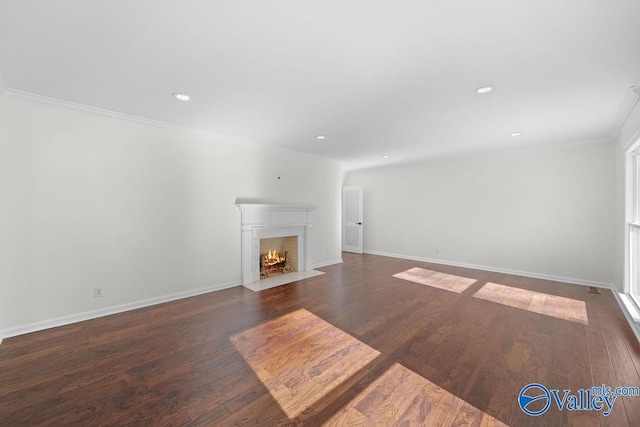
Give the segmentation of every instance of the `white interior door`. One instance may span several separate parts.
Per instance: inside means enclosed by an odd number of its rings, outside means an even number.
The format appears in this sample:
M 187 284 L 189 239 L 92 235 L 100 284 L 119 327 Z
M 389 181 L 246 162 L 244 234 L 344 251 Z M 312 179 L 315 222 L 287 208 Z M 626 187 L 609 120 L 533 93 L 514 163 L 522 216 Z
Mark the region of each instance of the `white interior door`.
M 342 250 L 344 251 L 362 254 L 363 250 L 363 192 L 362 187 L 356 186 L 348 186 L 342 188 Z

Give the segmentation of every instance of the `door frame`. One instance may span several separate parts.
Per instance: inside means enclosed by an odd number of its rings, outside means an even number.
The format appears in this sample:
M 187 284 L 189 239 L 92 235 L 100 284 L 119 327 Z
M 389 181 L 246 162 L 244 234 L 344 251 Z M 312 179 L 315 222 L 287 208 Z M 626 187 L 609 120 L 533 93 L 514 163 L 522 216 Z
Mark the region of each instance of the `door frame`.
M 342 222 L 341 227 L 342 231 L 341 235 L 342 239 L 341 245 L 342 251 L 355 253 L 359 254 L 363 254 L 363 216 L 364 218 L 363 209 L 363 188 L 360 186 L 344 186 L 341 191 L 342 209 L 342 216 L 341 214 Z M 346 219 L 347 215 L 346 200 L 346 191 L 358 191 L 358 205 L 359 213 L 357 221 L 347 222 Z M 347 227 L 358 229 L 358 246 L 345 246 L 345 238 Z

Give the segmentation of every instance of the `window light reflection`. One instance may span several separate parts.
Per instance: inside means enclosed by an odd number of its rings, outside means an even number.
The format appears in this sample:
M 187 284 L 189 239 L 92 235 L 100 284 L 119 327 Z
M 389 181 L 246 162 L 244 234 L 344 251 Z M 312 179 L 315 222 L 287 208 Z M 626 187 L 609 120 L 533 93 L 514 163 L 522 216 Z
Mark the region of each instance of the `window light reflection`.
M 552 295 L 493 283 L 487 283 L 478 291 L 474 295 L 474 297 L 517 308 L 540 314 L 554 317 L 560 319 L 588 325 L 588 319 L 586 309 L 586 305 L 584 301 Z

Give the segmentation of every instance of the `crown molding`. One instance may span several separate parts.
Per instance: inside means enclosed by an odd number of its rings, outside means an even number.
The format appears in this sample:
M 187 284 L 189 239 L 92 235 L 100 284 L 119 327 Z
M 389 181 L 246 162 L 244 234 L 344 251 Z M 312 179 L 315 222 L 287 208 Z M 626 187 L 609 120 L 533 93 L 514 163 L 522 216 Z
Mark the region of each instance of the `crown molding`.
M 638 104 L 640 100 L 640 87 L 638 83 L 629 87 L 625 93 L 620 105 L 613 124 L 612 140 L 617 140 L 621 133 L 624 126 Z
M 381 169 L 432 162 L 436 162 L 460 159 L 471 159 L 492 156 L 499 154 L 517 154 L 543 152 L 549 150 L 563 149 L 590 145 L 607 144 L 611 144 L 615 141 L 610 138 L 597 139 L 580 141 L 575 141 L 560 143 L 553 143 L 538 145 L 521 147 L 499 148 L 462 153 L 447 153 L 435 156 L 421 156 L 403 160 L 399 160 L 382 164 L 351 167 L 347 164 L 343 169 L 343 173 L 347 174 L 352 172 L 356 172 L 368 170 Z
M 156 120 L 86 105 L 35 94 L 14 89 L 7 88 L 2 92 L 2 77 L 0 74 L 0 96 L 11 99 L 27 102 L 38 105 L 52 106 L 83 113 L 105 117 L 113 119 L 186 133 L 203 137 L 227 144 L 247 146 L 259 149 L 265 149 L 274 150 L 282 153 L 286 153 L 343 165 L 345 163 L 340 160 L 267 144 L 233 137 L 217 133 Z

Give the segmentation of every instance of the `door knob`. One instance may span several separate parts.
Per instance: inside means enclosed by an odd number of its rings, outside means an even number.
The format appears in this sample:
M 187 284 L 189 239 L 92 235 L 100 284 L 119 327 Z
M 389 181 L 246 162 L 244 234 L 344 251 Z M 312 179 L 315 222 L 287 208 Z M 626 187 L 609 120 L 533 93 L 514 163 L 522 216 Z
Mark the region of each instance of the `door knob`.
M 362 225 L 362 222 L 358 222 L 355 224 L 359 225 Z

